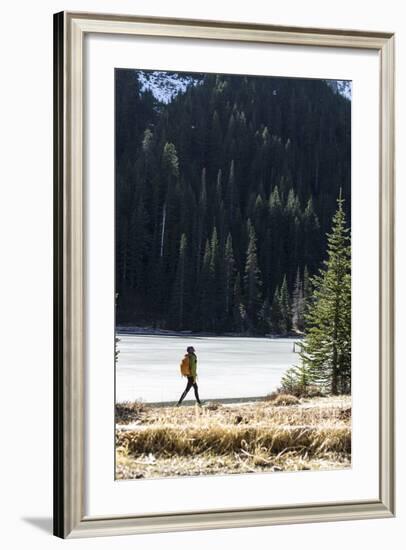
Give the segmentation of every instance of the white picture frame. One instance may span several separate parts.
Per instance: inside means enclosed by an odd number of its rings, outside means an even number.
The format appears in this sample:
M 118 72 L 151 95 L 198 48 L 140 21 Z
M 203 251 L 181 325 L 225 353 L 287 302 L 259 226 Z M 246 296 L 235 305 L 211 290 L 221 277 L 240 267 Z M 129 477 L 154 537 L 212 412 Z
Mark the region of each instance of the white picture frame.
M 394 285 L 393 281 L 394 185 L 394 34 L 320 29 L 305 29 L 224 22 L 202 21 L 63 12 L 55 15 L 55 346 L 54 378 L 55 434 L 54 533 L 61 537 L 76 537 L 192 529 L 205 529 L 277 524 L 277 523 L 387 517 L 394 515 Z M 235 506 L 225 503 L 219 506 L 207 504 L 204 509 L 174 502 L 172 510 L 120 509 L 115 504 L 112 510 L 88 514 L 89 499 L 99 501 L 98 495 L 88 495 L 97 484 L 89 484 L 90 472 L 85 442 L 97 431 L 86 418 L 93 386 L 91 371 L 86 363 L 88 349 L 91 345 L 89 321 L 86 311 L 91 286 L 87 278 L 86 261 L 92 254 L 92 238 L 86 241 L 89 211 L 97 206 L 85 184 L 89 166 L 87 132 L 92 125 L 86 126 L 86 63 L 92 63 L 92 57 L 85 55 L 85 40 L 89 35 L 106 39 L 112 35 L 125 38 L 143 37 L 144 47 L 148 49 L 148 38 L 187 41 L 210 41 L 213 49 L 224 44 L 258 44 L 264 47 L 275 45 L 307 49 L 330 49 L 332 58 L 339 49 L 375 52 L 379 59 L 376 76 L 378 84 L 376 112 L 379 123 L 379 142 L 376 155 L 377 173 L 376 199 L 379 240 L 375 249 L 378 269 L 375 276 L 379 286 L 377 301 L 379 311 L 377 390 L 377 417 L 376 487 L 367 498 L 335 499 L 333 495 L 308 503 L 302 498 L 297 502 L 272 503 L 260 499 Z M 229 478 L 222 490 L 225 495 L 238 480 Z M 159 491 L 158 485 L 172 480 L 154 480 L 154 489 Z M 111 426 L 99 430 L 113 438 Z M 218 483 L 213 477 L 208 483 Z

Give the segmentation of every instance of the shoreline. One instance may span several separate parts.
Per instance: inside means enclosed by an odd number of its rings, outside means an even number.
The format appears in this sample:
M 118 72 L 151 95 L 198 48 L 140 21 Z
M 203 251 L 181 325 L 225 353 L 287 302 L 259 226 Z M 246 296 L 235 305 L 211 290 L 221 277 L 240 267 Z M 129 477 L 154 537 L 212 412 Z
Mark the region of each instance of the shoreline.
M 214 404 L 234 406 L 243 405 L 247 405 L 263 401 L 267 398 L 263 395 L 261 396 L 240 397 L 220 398 L 212 398 L 202 399 L 203 404 Z M 175 406 L 177 402 L 176 400 L 172 401 L 164 401 L 148 402 L 140 401 L 141 403 L 151 407 L 158 408 L 171 407 Z M 183 402 L 182 401 L 182 406 L 195 406 L 196 401 L 193 397 L 191 398 L 185 398 Z M 123 403 L 118 402 L 117 405 L 122 405 Z
M 187 338 L 212 337 L 213 338 L 250 338 L 267 339 L 271 340 L 276 339 L 292 339 L 301 340 L 304 338 L 304 334 L 295 333 L 283 334 L 272 334 L 270 333 L 262 335 L 242 333 L 216 333 L 201 331 L 197 332 L 187 331 L 175 331 L 164 329 L 158 329 L 130 326 L 117 325 L 115 329 L 116 335 L 131 335 L 154 336 L 171 336 Z

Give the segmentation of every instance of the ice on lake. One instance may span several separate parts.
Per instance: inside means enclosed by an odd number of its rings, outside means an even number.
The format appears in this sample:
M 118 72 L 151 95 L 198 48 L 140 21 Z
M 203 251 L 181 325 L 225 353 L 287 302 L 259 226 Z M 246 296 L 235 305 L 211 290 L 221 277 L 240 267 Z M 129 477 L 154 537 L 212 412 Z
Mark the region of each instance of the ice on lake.
M 205 401 L 212 399 L 256 397 L 264 396 L 277 388 L 283 375 L 289 367 L 299 362 L 299 355 L 293 351 L 294 338 L 209 337 L 124 334 L 119 334 L 118 348 L 119 352 L 116 370 L 116 402 L 140 400 L 147 402 L 177 401 L 186 384 L 186 378 L 181 377 L 179 365 L 187 346 L 194 345 L 198 359 L 198 382 L 200 398 Z M 186 400 L 194 399 L 193 388 L 187 395 Z

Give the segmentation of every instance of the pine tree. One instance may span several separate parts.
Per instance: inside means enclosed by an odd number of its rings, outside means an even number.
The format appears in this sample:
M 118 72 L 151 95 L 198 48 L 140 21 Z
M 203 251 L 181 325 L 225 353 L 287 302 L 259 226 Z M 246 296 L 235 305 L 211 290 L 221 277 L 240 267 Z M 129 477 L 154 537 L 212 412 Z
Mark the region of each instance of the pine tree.
M 269 199 L 269 212 L 270 234 L 270 244 L 269 255 L 272 259 L 272 270 L 270 280 L 270 287 L 273 289 L 280 284 L 281 274 L 281 265 L 283 257 L 283 242 L 282 225 L 283 221 L 282 212 L 282 204 L 279 191 L 278 186 L 274 186 Z
M 229 171 L 228 183 L 227 188 L 226 204 L 228 213 L 229 221 L 230 226 L 231 226 L 233 219 L 236 199 L 235 194 L 236 194 L 235 187 L 236 186 L 235 181 L 235 167 L 234 160 L 231 160 Z
M 203 167 L 201 174 L 201 187 L 200 194 L 198 202 L 197 219 L 197 226 L 196 249 L 196 276 L 198 280 L 199 278 L 201 263 L 201 256 L 205 225 L 206 220 L 207 202 L 206 175 L 206 171 Z
M 220 168 L 217 173 L 216 181 L 215 198 L 214 202 L 215 208 L 215 224 L 218 230 L 219 237 L 221 241 L 221 245 L 223 247 L 226 233 L 227 222 L 225 212 L 223 196 L 222 175 L 222 171 Z
M 297 384 L 298 386 L 297 374 L 294 367 L 290 367 L 283 376 L 281 380 L 280 390 L 286 393 L 294 395 L 297 393 Z
M 230 322 L 232 315 L 233 295 L 235 279 L 235 262 L 233 253 L 232 238 L 230 232 L 227 237 L 224 256 L 224 305 L 225 311 L 226 323 Z
M 128 235 L 129 239 L 126 266 L 127 277 L 130 288 L 137 288 L 137 287 L 143 279 L 143 255 L 146 245 L 147 236 L 145 231 L 146 219 L 146 214 L 142 197 L 140 197 L 136 207 L 131 214 L 128 230 Z
M 220 124 L 219 117 L 217 111 L 214 111 L 212 118 L 209 137 L 208 150 L 208 164 L 211 168 L 211 172 L 208 176 L 213 176 L 220 169 L 223 158 L 223 154 L 222 150 L 223 142 L 222 129 Z
M 337 201 L 338 207 L 333 217 L 331 231 L 327 236 L 327 259 L 323 262 L 323 266 L 313 278 L 314 289 L 313 293 L 314 299 L 306 316 L 306 334 L 300 354 L 305 367 L 308 367 L 313 382 L 317 384 L 325 391 L 334 395 L 350 392 L 351 370 L 351 266 L 350 262 L 351 254 L 349 230 L 346 226 L 345 216 L 343 208 L 343 201 L 341 191 Z
M 259 319 L 258 328 L 261 334 L 267 334 L 271 329 L 271 305 L 268 297 L 267 296 L 263 303 L 259 313 Z
M 211 248 L 209 240 L 207 238 L 206 242 L 202 268 L 199 283 L 199 293 L 200 313 L 195 320 L 200 329 L 211 330 L 212 326 L 212 287 L 211 264 Z
M 162 173 L 166 188 L 165 197 L 162 214 L 162 226 L 161 253 L 163 258 L 163 262 L 171 281 L 173 281 L 174 273 L 178 251 L 177 246 L 178 240 L 180 236 L 176 226 L 176 221 L 178 217 L 179 205 L 179 190 L 178 186 L 179 170 L 179 162 L 175 144 L 168 142 L 164 146 L 162 156 Z M 163 305 L 166 307 L 170 304 L 169 297 L 164 295 Z
M 223 325 L 225 312 L 224 309 L 224 299 L 223 274 L 221 269 L 220 252 L 220 247 L 216 227 L 214 226 L 210 242 L 210 253 L 209 276 L 209 294 L 208 298 L 209 302 L 209 307 L 211 322 L 212 330 L 219 331 Z
M 219 263 L 219 242 L 216 228 L 214 225 L 213 229 L 210 242 L 211 253 L 210 268 L 214 277 L 217 275 Z
M 177 153 L 174 143 L 167 142 L 164 147 L 162 155 L 162 166 L 163 172 L 167 178 L 177 178 L 179 175 L 179 162 Z
M 175 328 L 181 329 L 184 327 L 185 311 L 186 286 L 187 282 L 186 271 L 186 259 L 187 239 L 185 234 L 183 233 L 181 237 L 179 249 L 179 255 L 174 286 L 172 293 L 172 297 L 173 303 L 172 307 L 174 323 Z
M 301 215 L 299 198 L 295 194 L 293 188 L 290 188 L 283 213 L 284 217 L 283 235 L 284 247 L 284 266 L 288 284 L 289 287 L 293 286 L 295 269 L 297 264 L 298 252 L 298 238 L 300 222 L 299 219 Z
M 282 334 L 287 334 L 291 329 L 291 311 L 289 293 L 288 291 L 286 275 L 284 275 L 281 286 L 280 291 L 279 299 L 280 303 L 281 319 L 281 330 Z
M 148 127 L 144 132 L 142 143 L 142 150 L 145 156 L 145 162 L 148 164 L 152 162 L 153 150 L 153 145 L 154 137 L 152 132 Z
M 306 315 L 313 300 L 312 287 L 311 280 L 308 269 L 306 264 L 303 273 L 303 325 L 304 321 Z
M 296 276 L 292 298 L 292 328 L 297 332 L 302 332 L 304 327 L 304 301 L 303 284 L 300 278 L 300 270 L 298 266 Z
M 258 316 L 261 306 L 261 287 L 262 285 L 260 271 L 258 265 L 255 230 L 249 219 L 247 223 L 248 235 L 248 246 L 246 258 L 244 282 L 244 290 L 246 308 L 247 312 L 248 320 L 252 328 L 255 329 L 258 322 Z
M 309 370 L 307 366 L 302 364 L 293 366 L 286 371 L 281 380 L 281 391 L 298 396 L 305 396 L 308 392 L 309 387 L 311 384 L 311 380 Z
M 307 266 L 308 265 L 305 265 L 303 275 L 303 292 L 305 301 L 307 300 L 311 297 L 312 291 L 309 273 Z
M 241 278 L 240 273 L 238 273 L 234 284 L 233 295 L 233 313 L 234 325 L 238 332 L 244 332 L 246 328 L 246 310 L 242 300 L 241 282 Z
M 315 212 L 314 208 L 313 199 L 310 197 L 307 203 L 303 216 L 303 233 L 304 237 L 303 248 L 303 255 L 305 264 L 311 269 L 309 270 L 313 272 L 319 262 L 318 253 L 321 247 L 320 230 L 320 225 L 318 217 Z
M 280 293 L 278 285 L 275 289 L 272 302 L 271 309 L 271 326 L 272 332 L 276 334 L 280 334 L 282 330 L 281 326 L 282 324 L 282 316 L 280 298 Z

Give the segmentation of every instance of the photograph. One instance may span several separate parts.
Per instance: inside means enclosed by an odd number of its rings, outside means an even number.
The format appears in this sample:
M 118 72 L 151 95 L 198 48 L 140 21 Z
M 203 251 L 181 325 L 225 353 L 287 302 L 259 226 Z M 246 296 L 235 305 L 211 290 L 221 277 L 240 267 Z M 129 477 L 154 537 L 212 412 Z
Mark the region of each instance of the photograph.
M 115 67 L 115 356 L 112 361 L 115 389 L 115 480 L 176 477 L 341 469 L 351 469 L 351 81 L 256 75 L 182 72 Z
M 54 283 L 53 338 L 53 533 L 62 539 L 275 526 L 300 524 L 395 518 L 395 488 L 395 31 L 353 27 L 308 19 L 296 27 L 287 12 L 285 26 L 260 16 L 256 22 L 130 14 L 62 11 L 54 15 L 53 263 Z

